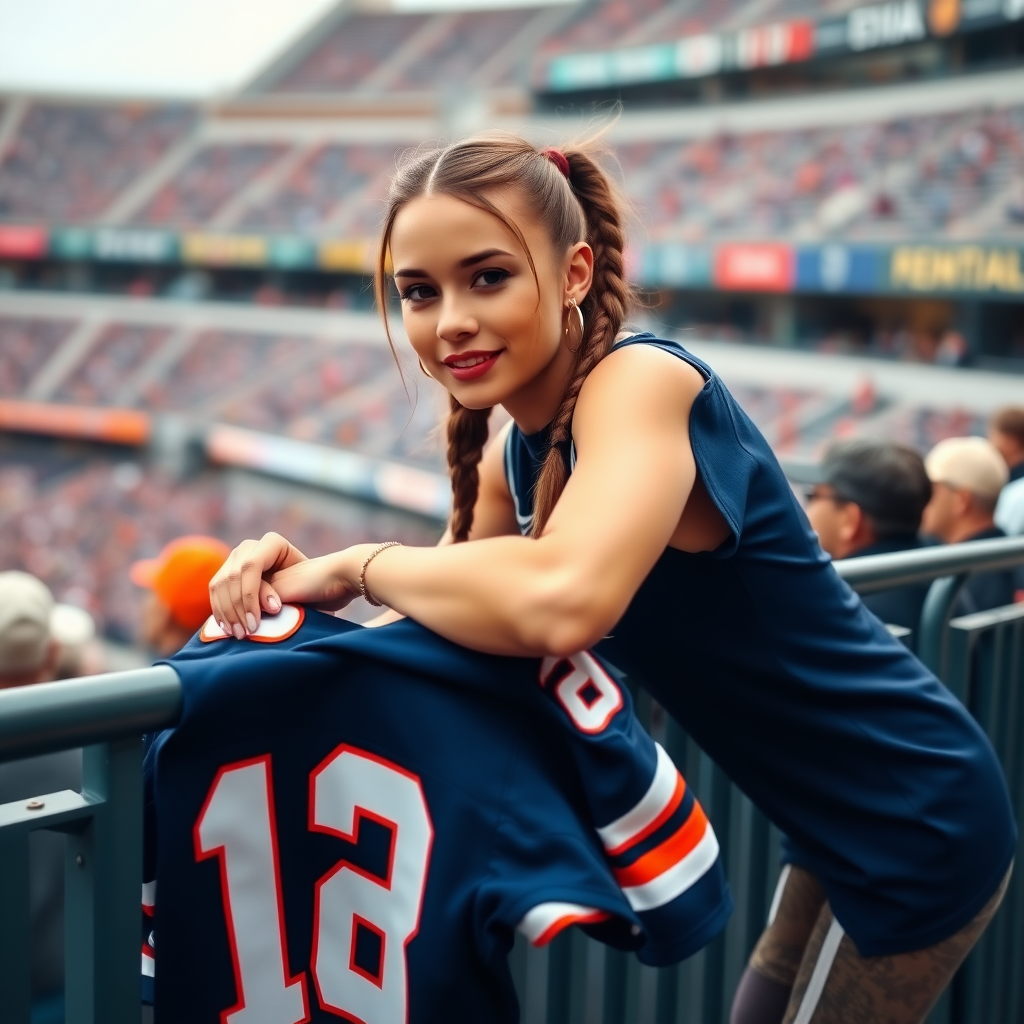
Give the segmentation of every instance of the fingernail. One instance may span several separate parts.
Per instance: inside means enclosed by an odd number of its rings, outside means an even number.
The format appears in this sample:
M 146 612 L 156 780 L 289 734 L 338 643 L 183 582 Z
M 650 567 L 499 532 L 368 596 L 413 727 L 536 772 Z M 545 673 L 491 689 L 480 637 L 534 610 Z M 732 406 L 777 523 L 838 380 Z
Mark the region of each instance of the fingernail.
M 235 624 L 233 627 L 233 634 L 236 638 L 242 640 L 245 636 L 245 632 L 243 628 L 240 624 Z
M 280 611 L 281 605 L 280 600 L 274 595 L 270 595 L 267 599 L 268 608 L 275 613 Z
M 231 633 L 227 625 L 224 621 L 219 621 L 219 625 L 223 633 L 226 634 Z
M 248 632 L 251 633 L 256 632 L 257 624 L 255 617 L 252 613 L 246 613 L 246 621 L 248 628 Z

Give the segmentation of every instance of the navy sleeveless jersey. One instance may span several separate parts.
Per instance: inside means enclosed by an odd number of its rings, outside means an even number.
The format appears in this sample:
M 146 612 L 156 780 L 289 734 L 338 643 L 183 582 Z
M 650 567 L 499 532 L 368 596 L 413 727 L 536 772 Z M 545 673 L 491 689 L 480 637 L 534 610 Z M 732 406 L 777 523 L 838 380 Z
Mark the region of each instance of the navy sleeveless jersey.
M 143 973 L 163 1024 L 221 1019 L 226 1024 L 344 1019 L 376 1024 L 442 1020 L 515 1022 L 518 1011 L 507 960 L 516 928 L 538 946 L 572 924 L 650 964 L 670 964 L 695 952 L 723 928 L 732 907 L 713 830 L 667 754 L 639 727 L 627 692 L 596 658 L 586 652 L 568 659 L 506 659 L 469 652 L 408 621 L 370 630 L 312 611 L 289 607 L 262 622 L 257 642 L 226 639 L 212 621 L 170 662 L 183 680 L 184 708 L 178 727 L 159 735 L 147 751 Z
M 711 369 L 679 345 L 644 333 L 618 343 L 652 345 L 695 366 L 706 380 L 689 417 L 691 444 L 701 479 L 732 533 L 714 552 L 692 554 L 667 548 L 598 652 L 645 687 L 789 838 L 788 857 L 820 878 L 836 917 L 864 955 L 891 954 L 925 947 L 957 932 L 982 908 L 1011 864 L 1017 835 L 1004 778 L 988 739 L 963 707 L 915 657 L 890 635 L 832 568 L 765 439 Z M 548 446 L 547 430 L 525 436 L 513 425 L 507 439 L 504 465 L 522 531 L 530 529 L 532 487 Z M 563 453 L 570 472 L 577 458 L 571 443 Z M 609 480 L 609 500 L 622 500 Z

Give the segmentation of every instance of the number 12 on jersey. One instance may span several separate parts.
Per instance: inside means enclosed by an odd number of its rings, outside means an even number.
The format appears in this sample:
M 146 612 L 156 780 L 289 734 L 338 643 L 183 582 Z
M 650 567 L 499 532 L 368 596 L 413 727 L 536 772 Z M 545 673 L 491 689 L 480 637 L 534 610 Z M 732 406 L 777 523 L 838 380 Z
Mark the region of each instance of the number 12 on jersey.
M 315 884 L 314 929 L 310 970 L 322 1009 L 359 1024 L 392 1024 L 408 1020 L 407 944 L 417 935 L 434 831 L 419 778 L 396 765 L 358 748 L 342 744 L 309 775 L 309 829 L 358 844 L 361 819 L 369 818 L 392 831 L 386 875 L 379 878 L 343 858 Z M 290 975 L 270 755 L 221 767 L 211 786 L 192 832 L 196 859 L 218 858 L 226 928 L 235 978 L 236 1004 L 220 1013 L 222 1024 L 298 1024 L 311 1020 L 305 972 Z

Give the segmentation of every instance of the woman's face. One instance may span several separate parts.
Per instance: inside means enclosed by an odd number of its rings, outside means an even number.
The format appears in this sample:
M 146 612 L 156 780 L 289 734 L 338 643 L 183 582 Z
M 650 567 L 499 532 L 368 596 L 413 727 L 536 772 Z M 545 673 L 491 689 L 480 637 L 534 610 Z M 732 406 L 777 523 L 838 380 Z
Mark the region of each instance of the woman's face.
M 501 404 L 528 433 L 541 428 L 553 418 L 566 384 L 572 356 L 569 346 L 579 343 L 574 321 L 565 339 L 566 309 L 569 297 L 581 303 L 591 283 L 592 252 L 584 242 L 570 248 L 568 253 L 556 252 L 545 228 L 515 198 L 502 194 L 487 197 L 523 232 L 538 274 L 535 280 L 526 252 L 514 233 L 497 217 L 462 200 L 444 195 L 420 196 L 406 205 L 395 218 L 390 243 L 395 281 L 402 299 L 403 324 L 412 346 L 428 373 L 443 385 L 465 407 L 479 409 Z

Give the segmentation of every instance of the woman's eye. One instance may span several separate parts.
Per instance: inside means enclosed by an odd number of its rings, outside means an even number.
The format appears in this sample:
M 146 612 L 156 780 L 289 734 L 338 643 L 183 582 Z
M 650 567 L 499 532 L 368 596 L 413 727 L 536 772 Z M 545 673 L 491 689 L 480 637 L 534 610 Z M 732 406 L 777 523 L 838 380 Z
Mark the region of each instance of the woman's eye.
M 435 291 L 428 285 L 413 285 L 406 289 L 401 294 L 402 300 L 417 301 L 422 301 L 433 297 Z
M 510 276 L 509 272 L 503 269 L 497 268 L 492 268 L 481 271 L 476 278 L 476 283 L 486 286 L 494 286 L 500 284 Z

